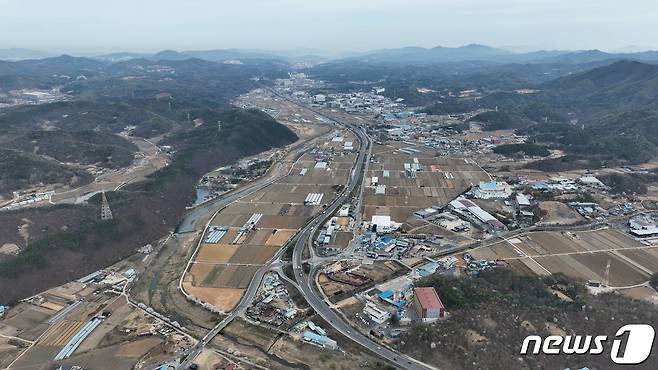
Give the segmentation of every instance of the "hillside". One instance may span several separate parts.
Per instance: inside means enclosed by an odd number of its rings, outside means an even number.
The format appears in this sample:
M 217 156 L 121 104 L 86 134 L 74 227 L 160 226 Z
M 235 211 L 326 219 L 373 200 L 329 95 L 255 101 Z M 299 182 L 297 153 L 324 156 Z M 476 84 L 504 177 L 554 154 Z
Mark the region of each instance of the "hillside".
M 45 184 L 63 184 L 77 186 L 90 182 L 92 179 L 90 175 L 84 171 L 70 168 L 53 161 L 46 160 L 37 156 L 8 149 L 0 148 L 0 195 L 10 196 L 13 191 L 38 186 Z
M 595 69 L 579 74 L 560 78 L 540 85 L 540 89 L 544 90 L 563 101 L 569 99 L 572 103 L 581 101 L 593 104 L 615 104 L 615 106 L 630 106 L 636 108 L 657 108 L 656 101 L 658 97 L 658 65 L 653 65 L 632 61 L 619 61 L 611 65 Z
M 658 152 L 658 66 L 632 61 L 620 61 L 607 66 L 564 77 L 539 85 L 540 93 L 522 95 L 506 92 L 498 92 L 487 95 L 478 101 L 478 106 L 490 108 L 497 107 L 501 113 L 514 118 L 514 123 L 508 126 L 518 128 L 521 133 L 530 135 L 533 142 L 556 146 L 570 154 L 578 156 L 581 160 L 563 164 L 570 167 L 578 163 L 587 164 L 594 160 L 601 164 L 614 165 L 625 163 L 638 164 L 654 158 Z M 557 162 L 553 160 L 544 164 L 539 163 L 537 168 L 555 168 Z
M 631 53 L 610 53 L 597 50 L 579 50 L 575 51 L 557 50 L 542 50 L 523 53 L 516 53 L 506 50 L 485 45 L 471 44 L 458 47 L 445 47 L 439 46 L 432 48 L 415 47 L 411 46 L 394 49 L 388 49 L 374 50 L 346 58 L 343 60 L 356 60 L 370 63 L 383 64 L 397 64 L 422 65 L 458 62 L 480 61 L 495 64 L 508 64 L 512 63 L 529 64 L 577 64 L 603 62 L 611 63 L 620 60 L 634 60 L 648 62 L 658 62 L 658 51 L 647 51 Z
M 40 233 L 38 239 L 30 241 L 29 246 L 17 257 L 0 263 L 0 285 L 7 288 L 0 291 L 0 302 L 11 302 L 47 288 L 79 277 L 110 264 L 133 253 L 135 249 L 164 235 L 177 225 L 194 196 L 194 188 L 199 177 L 208 171 L 221 165 L 232 163 L 242 157 L 256 154 L 274 147 L 288 144 L 298 139 L 293 132 L 263 113 L 232 108 L 222 111 L 206 111 L 207 116 L 222 119 L 222 131 L 218 134 L 216 124 L 203 125 L 191 130 L 172 134 L 165 140 L 177 149 L 171 165 L 152 175 L 146 182 L 131 185 L 118 192 L 109 192 L 108 196 L 115 219 L 108 222 L 101 222 L 98 217 L 101 197 L 95 196 L 89 202 L 94 216 L 90 219 L 86 206 L 78 206 L 66 210 L 66 223 L 46 233 Z M 39 210 L 0 213 L 0 224 L 14 225 L 24 219 L 38 218 Z M 3 242 L 13 242 L 25 248 L 25 242 L 14 227 L 13 234 L 2 235 Z
M 549 144 L 557 143 L 560 147 L 573 154 L 604 161 L 611 165 L 619 164 L 626 162 L 633 164 L 643 163 L 652 159 L 658 154 L 658 112 L 652 111 L 632 111 L 621 113 L 611 113 L 599 118 L 583 122 L 578 125 L 560 124 L 551 124 L 540 126 L 533 126 L 528 129 L 532 140 Z
M 18 245 L 24 250 L 17 257 L 0 261 L 0 287 L 0 302 L 7 302 L 30 295 L 53 285 L 74 279 L 134 253 L 136 248 L 154 241 L 174 228 L 193 199 L 196 182 L 207 171 L 274 147 L 289 144 L 297 139 L 294 133 L 263 113 L 238 109 L 230 105 L 231 99 L 260 85 L 259 78 L 273 79 L 286 74 L 286 63 L 259 61 L 242 64 L 222 64 L 194 58 L 165 61 L 135 59 L 115 63 L 63 56 L 56 58 L 8 63 L 0 62 L 0 80 L 7 78 L 19 84 L 23 81 L 61 88 L 69 100 L 54 103 L 3 108 L 0 115 L 0 191 L 9 195 L 14 190 L 46 184 L 79 184 L 93 180 L 90 175 L 78 169 L 80 165 L 94 164 L 113 169 L 128 166 L 132 161 L 136 147 L 118 134 L 131 125 L 135 137 L 154 138 L 160 145 L 171 145 L 175 151 L 166 168 L 152 174 L 143 183 L 131 183 L 120 191 L 108 193 L 115 221 L 103 222 L 98 218 L 99 196 L 92 197 L 87 205 L 73 205 L 66 209 L 56 206 L 52 214 L 61 214 L 62 222 L 43 223 L 43 207 L 0 213 L 0 225 L 14 225 L 1 239 Z M 43 224 L 27 238 L 18 233 L 17 226 L 32 222 Z M 222 132 L 217 133 L 217 120 L 222 121 Z M 75 163 L 66 166 L 57 161 Z
M 135 137 L 151 138 L 166 134 L 171 137 L 185 132 L 194 127 L 192 121 L 198 119 L 216 123 L 218 112 L 226 110 L 232 97 L 260 86 L 254 77 L 274 78 L 285 75 L 286 64 L 279 61 L 269 63 L 262 60 L 250 65 L 222 64 L 185 56 L 178 60 L 158 61 L 135 59 L 114 63 L 87 58 L 61 57 L 13 62 L 0 62 L 0 90 L 7 88 L 38 88 L 49 89 L 56 86 L 69 96 L 67 100 L 47 104 L 14 106 L 0 110 L 0 145 L 20 151 L 26 155 L 37 155 L 48 161 L 53 160 L 80 165 L 95 165 L 113 169 L 127 166 L 132 162 L 136 147 L 117 135 L 130 126 Z M 17 184 L 28 184 L 18 176 L 13 182 L 5 173 L 5 182 L 14 188 Z M 46 176 L 44 184 L 62 180 Z M 163 56 L 175 52 L 163 52 Z
M 433 48 L 428 49 L 420 47 L 406 47 L 398 49 L 390 49 L 376 50 L 357 56 L 346 59 L 356 60 L 373 63 L 425 64 L 466 61 L 488 61 L 514 54 L 505 50 L 493 48 L 488 46 L 476 44 L 471 44 L 455 48 L 438 46 Z
M 0 112 L 0 129 L 5 130 L 22 132 L 26 130 L 34 130 L 46 127 L 70 131 L 79 130 L 96 130 L 102 132 L 118 133 L 123 130 L 126 126 L 133 125 L 137 126 L 136 135 L 145 134 L 152 136 L 166 132 L 171 128 L 174 122 L 157 113 L 141 107 L 139 102 L 124 101 L 103 103 L 94 101 L 69 101 L 30 106 L 22 106 Z
M 204 117 L 209 122 L 222 121 L 222 128 L 220 133 L 215 124 L 205 124 L 191 130 L 175 134 L 164 139 L 163 143 L 172 146 L 177 152 L 176 158 L 169 166 L 151 176 L 146 182 L 131 187 L 136 189 L 157 190 L 165 186 L 174 179 L 185 177 L 187 181 L 196 179 L 218 165 L 216 161 L 230 162 L 242 157 L 251 155 L 296 141 L 297 137 L 291 130 L 277 122 L 271 117 L 259 111 L 232 108 L 221 112 L 206 111 Z
M 100 72 L 105 63 L 90 58 L 74 57 L 67 55 L 60 55 L 62 56 L 39 59 L 27 59 L 14 62 L 0 61 L 0 76 L 11 75 L 16 75 L 48 76 L 55 74 L 62 75 L 66 75 L 70 78 L 75 78 L 82 74 L 88 77 L 95 75 Z
M 581 73 L 611 63 L 607 61 L 575 64 L 539 63 L 511 63 L 501 64 L 482 61 L 466 61 L 423 64 L 401 63 L 375 63 L 349 59 L 320 64 L 303 70 L 310 76 L 331 83 L 331 87 L 341 91 L 357 90 L 375 86 L 386 88 L 385 95 L 391 98 L 404 98 L 406 103 L 412 106 L 424 106 L 439 102 L 444 103 L 451 99 L 448 91 L 455 93 L 460 90 L 475 89 L 482 91 L 511 91 L 524 88 L 535 88 L 540 84 L 565 76 Z M 421 87 L 425 92 L 418 92 Z
M 116 135 L 106 134 L 88 130 L 78 131 L 70 131 L 52 130 L 46 131 L 40 130 L 38 131 L 31 131 L 7 143 L 7 147 L 29 153 L 51 157 L 61 162 L 84 164 L 95 164 L 101 167 L 112 168 L 120 168 L 130 165 L 133 159 L 133 154 L 138 150 L 136 146 L 125 139 Z
M 417 285 L 434 287 L 451 315 L 449 319 L 433 325 L 414 325 L 403 335 L 400 343 L 394 346 L 404 352 L 431 365 L 452 369 L 555 369 L 578 368 L 586 365 L 593 369 L 612 369 L 611 365 L 608 347 L 602 355 L 583 354 L 575 356 L 559 356 L 544 354 L 533 356 L 518 356 L 520 346 L 527 335 L 538 335 L 544 338 L 549 335 L 581 335 L 591 333 L 613 337 L 622 322 L 643 322 L 654 326 L 658 324 L 656 306 L 642 300 L 633 300 L 616 293 L 593 295 L 587 292 L 582 281 L 573 280 L 561 274 L 538 277 L 520 276 L 509 269 L 499 268 L 471 276 L 448 278 L 437 274 L 420 280 Z M 633 369 L 655 369 L 655 363 L 650 360 L 640 365 L 634 365 Z
M 489 131 L 511 129 L 525 127 L 529 122 L 525 117 L 516 115 L 511 115 L 507 113 L 499 111 L 489 111 L 478 114 L 468 120 L 471 122 L 484 123 L 484 129 Z

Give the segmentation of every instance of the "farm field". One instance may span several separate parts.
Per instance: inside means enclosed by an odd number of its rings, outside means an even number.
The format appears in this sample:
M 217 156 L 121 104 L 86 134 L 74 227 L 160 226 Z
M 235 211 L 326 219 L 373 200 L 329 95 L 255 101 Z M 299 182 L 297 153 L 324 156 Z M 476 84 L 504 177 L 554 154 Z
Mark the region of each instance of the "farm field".
M 289 174 L 261 190 L 243 198 L 229 205 L 222 210 L 211 220 L 210 225 L 225 228 L 226 232 L 216 243 L 209 243 L 203 239 L 190 267 L 183 278 L 183 289 L 201 301 L 209 303 L 225 312 L 230 311 L 238 302 L 259 267 L 271 260 L 280 248 L 284 246 L 310 218 L 319 213 L 340 191 L 346 182 L 356 157 L 354 153 L 343 150 L 343 142 L 356 140 L 347 132 L 338 132 L 334 133 L 343 140 L 324 139 L 297 160 Z M 321 199 L 314 204 L 306 201 L 311 194 L 322 194 Z
M 14 364 L 11 368 L 40 369 L 43 364 L 52 364 L 55 356 L 89 321 L 95 315 L 102 310 L 110 312 L 110 316 L 104 319 L 81 343 L 69 358 L 59 361 L 63 365 L 83 365 L 89 368 L 105 368 L 111 362 L 114 368 L 132 368 L 137 362 L 150 356 L 155 348 L 165 342 L 162 338 L 156 336 L 148 337 L 137 337 L 136 333 L 151 330 L 156 324 L 155 320 L 129 305 L 122 296 L 98 294 L 88 296 L 64 316 L 57 318 L 54 311 L 46 311 L 43 307 L 24 302 L 10 311 L 10 316 L 1 322 L 0 326 L 3 333 L 12 333 L 17 335 L 30 337 L 33 344 Z M 9 354 L 13 353 L 12 362 L 19 352 L 11 352 L 11 348 L 4 349 L 0 341 L 0 361 L 6 366 L 10 360 Z M 64 294 L 71 287 L 59 287 L 60 293 Z M 25 330 L 26 325 L 30 325 L 39 330 Z M 43 293 L 44 297 L 50 293 Z
M 476 164 L 466 159 L 460 158 L 436 157 L 434 152 L 421 147 L 399 142 L 393 142 L 385 145 L 378 144 L 373 146 L 373 157 L 368 166 L 368 170 L 363 184 L 364 188 L 363 219 L 370 220 L 373 215 L 386 215 L 391 216 L 392 221 L 402 223 L 412 222 L 408 219 L 419 209 L 433 206 L 442 208 L 450 201 L 473 185 L 489 179 L 486 173 Z M 414 175 L 410 175 L 404 168 L 414 164 L 420 166 L 420 170 L 416 171 Z M 376 194 L 376 185 L 385 186 L 384 194 Z
M 658 246 L 645 246 L 621 231 L 613 229 L 598 230 L 573 233 L 567 232 L 536 232 L 515 237 L 488 247 L 475 250 L 470 253 L 477 259 L 505 260 L 512 268 L 520 273 L 530 275 L 534 274 L 541 275 L 553 273 L 562 273 L 572 278 L 604 282 L 606 278 L 606 270 L 609 265 L 609 275 L 608 282 L 611 287 L 631 287 L 646 282 L 652 273 L 658 272 Z
M 538 203 L 541 210 L 546 212 L 546 215 L 542 217 L 540 224 L 549 225 L 569 225 L 584 222 L 584 218 L 570 207 L 562 202 L 554 201 L 543 201 Z

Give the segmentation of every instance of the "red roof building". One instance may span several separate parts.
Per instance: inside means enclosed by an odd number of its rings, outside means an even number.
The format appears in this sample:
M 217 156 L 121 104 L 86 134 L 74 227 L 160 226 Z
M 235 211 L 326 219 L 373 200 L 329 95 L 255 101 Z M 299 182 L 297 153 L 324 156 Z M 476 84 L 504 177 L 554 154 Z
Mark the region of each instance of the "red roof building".
M 438 295 L 435 289 L 430 287 L 423 288 L 413 288 L 414 297 L 412 302 L 417 318 L 425 322 L 444 318 L 445 314 L 445 308 Z

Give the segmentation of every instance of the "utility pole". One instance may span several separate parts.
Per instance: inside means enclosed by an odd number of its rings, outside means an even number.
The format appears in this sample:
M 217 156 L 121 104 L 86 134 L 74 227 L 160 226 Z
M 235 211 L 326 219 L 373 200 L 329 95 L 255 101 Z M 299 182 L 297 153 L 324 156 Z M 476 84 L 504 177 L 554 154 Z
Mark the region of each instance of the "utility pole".
M 607 286 L 609 286 L 609 278 L 610 272 L 611 260 L 609 259 L 606 266 L 604 276 L 604 284 Z

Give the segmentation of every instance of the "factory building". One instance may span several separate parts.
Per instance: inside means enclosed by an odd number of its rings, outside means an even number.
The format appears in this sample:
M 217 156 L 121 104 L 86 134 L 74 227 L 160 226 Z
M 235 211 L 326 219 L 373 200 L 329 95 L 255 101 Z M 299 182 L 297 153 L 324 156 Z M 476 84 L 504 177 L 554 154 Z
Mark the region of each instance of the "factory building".
M 531 203 L 528 197 L 522 193 L 518 193 L 516 196 L 515 201 L 517 208 L 520 210 L 531 208 Z
M 649 217 L 645 217 L 639 216 L 629 220 L 630 233 L 635 236 L 640 238 L 645 237 L 649 237 L 658 236 L 658 224 Z
M 431 208 L 427 208 L 419 210 L 414 212 L 414 215 L 419 218 L 424 219 L 428 218 L 434 215 L 438 212 L 438 210 L 430 207 Z
M 393 231 L 398 229 L 401 225 L 392 221 L 390 216 L 386 215 L 374 215 L 371 217 L 370 228 L 379 233 L 389 233 Z
M 454 200 L 449 203 L 450 207 L 459 213 L 465 215 L 470 215 L 472 219 L 473 217 L 489 227 L 494 230 L 505 230 L 505 225 L 497 219 L 471 201 L 460 196 Z
M 304 341 L 314 344 L 321 347 L 326 348 L 333 350 L 337 350 L 338 346 L 336 342 L 326 336 L 320 335 L 308 330 L 304 332 L 303 337 Z
M 434 288 L 428 287 L 423 288 L 413 288 L 414 296 L 412 303 L 417 319 L 423 322 L 432 322 L 445 317 L 445 308 Z
M 597 178 L 593 176 L 585 176 L 578 179 L 578 181 L 584 185 L 595 189 L 607 189 L 608 187 Z
M 382 308 L 371 302 L 366 302 L 363 312 L 371 321 L 381 325 L 389 320 L 391 316 L 390 312 Z
M 473 191 L 473 195 L 477 198 L 484 199 L 502 199 L 510 197 L 512 194 L 512 189 L 510 185 L 505 182 L 488 181 L 490 182 L 480 182 L 476 189 Z

